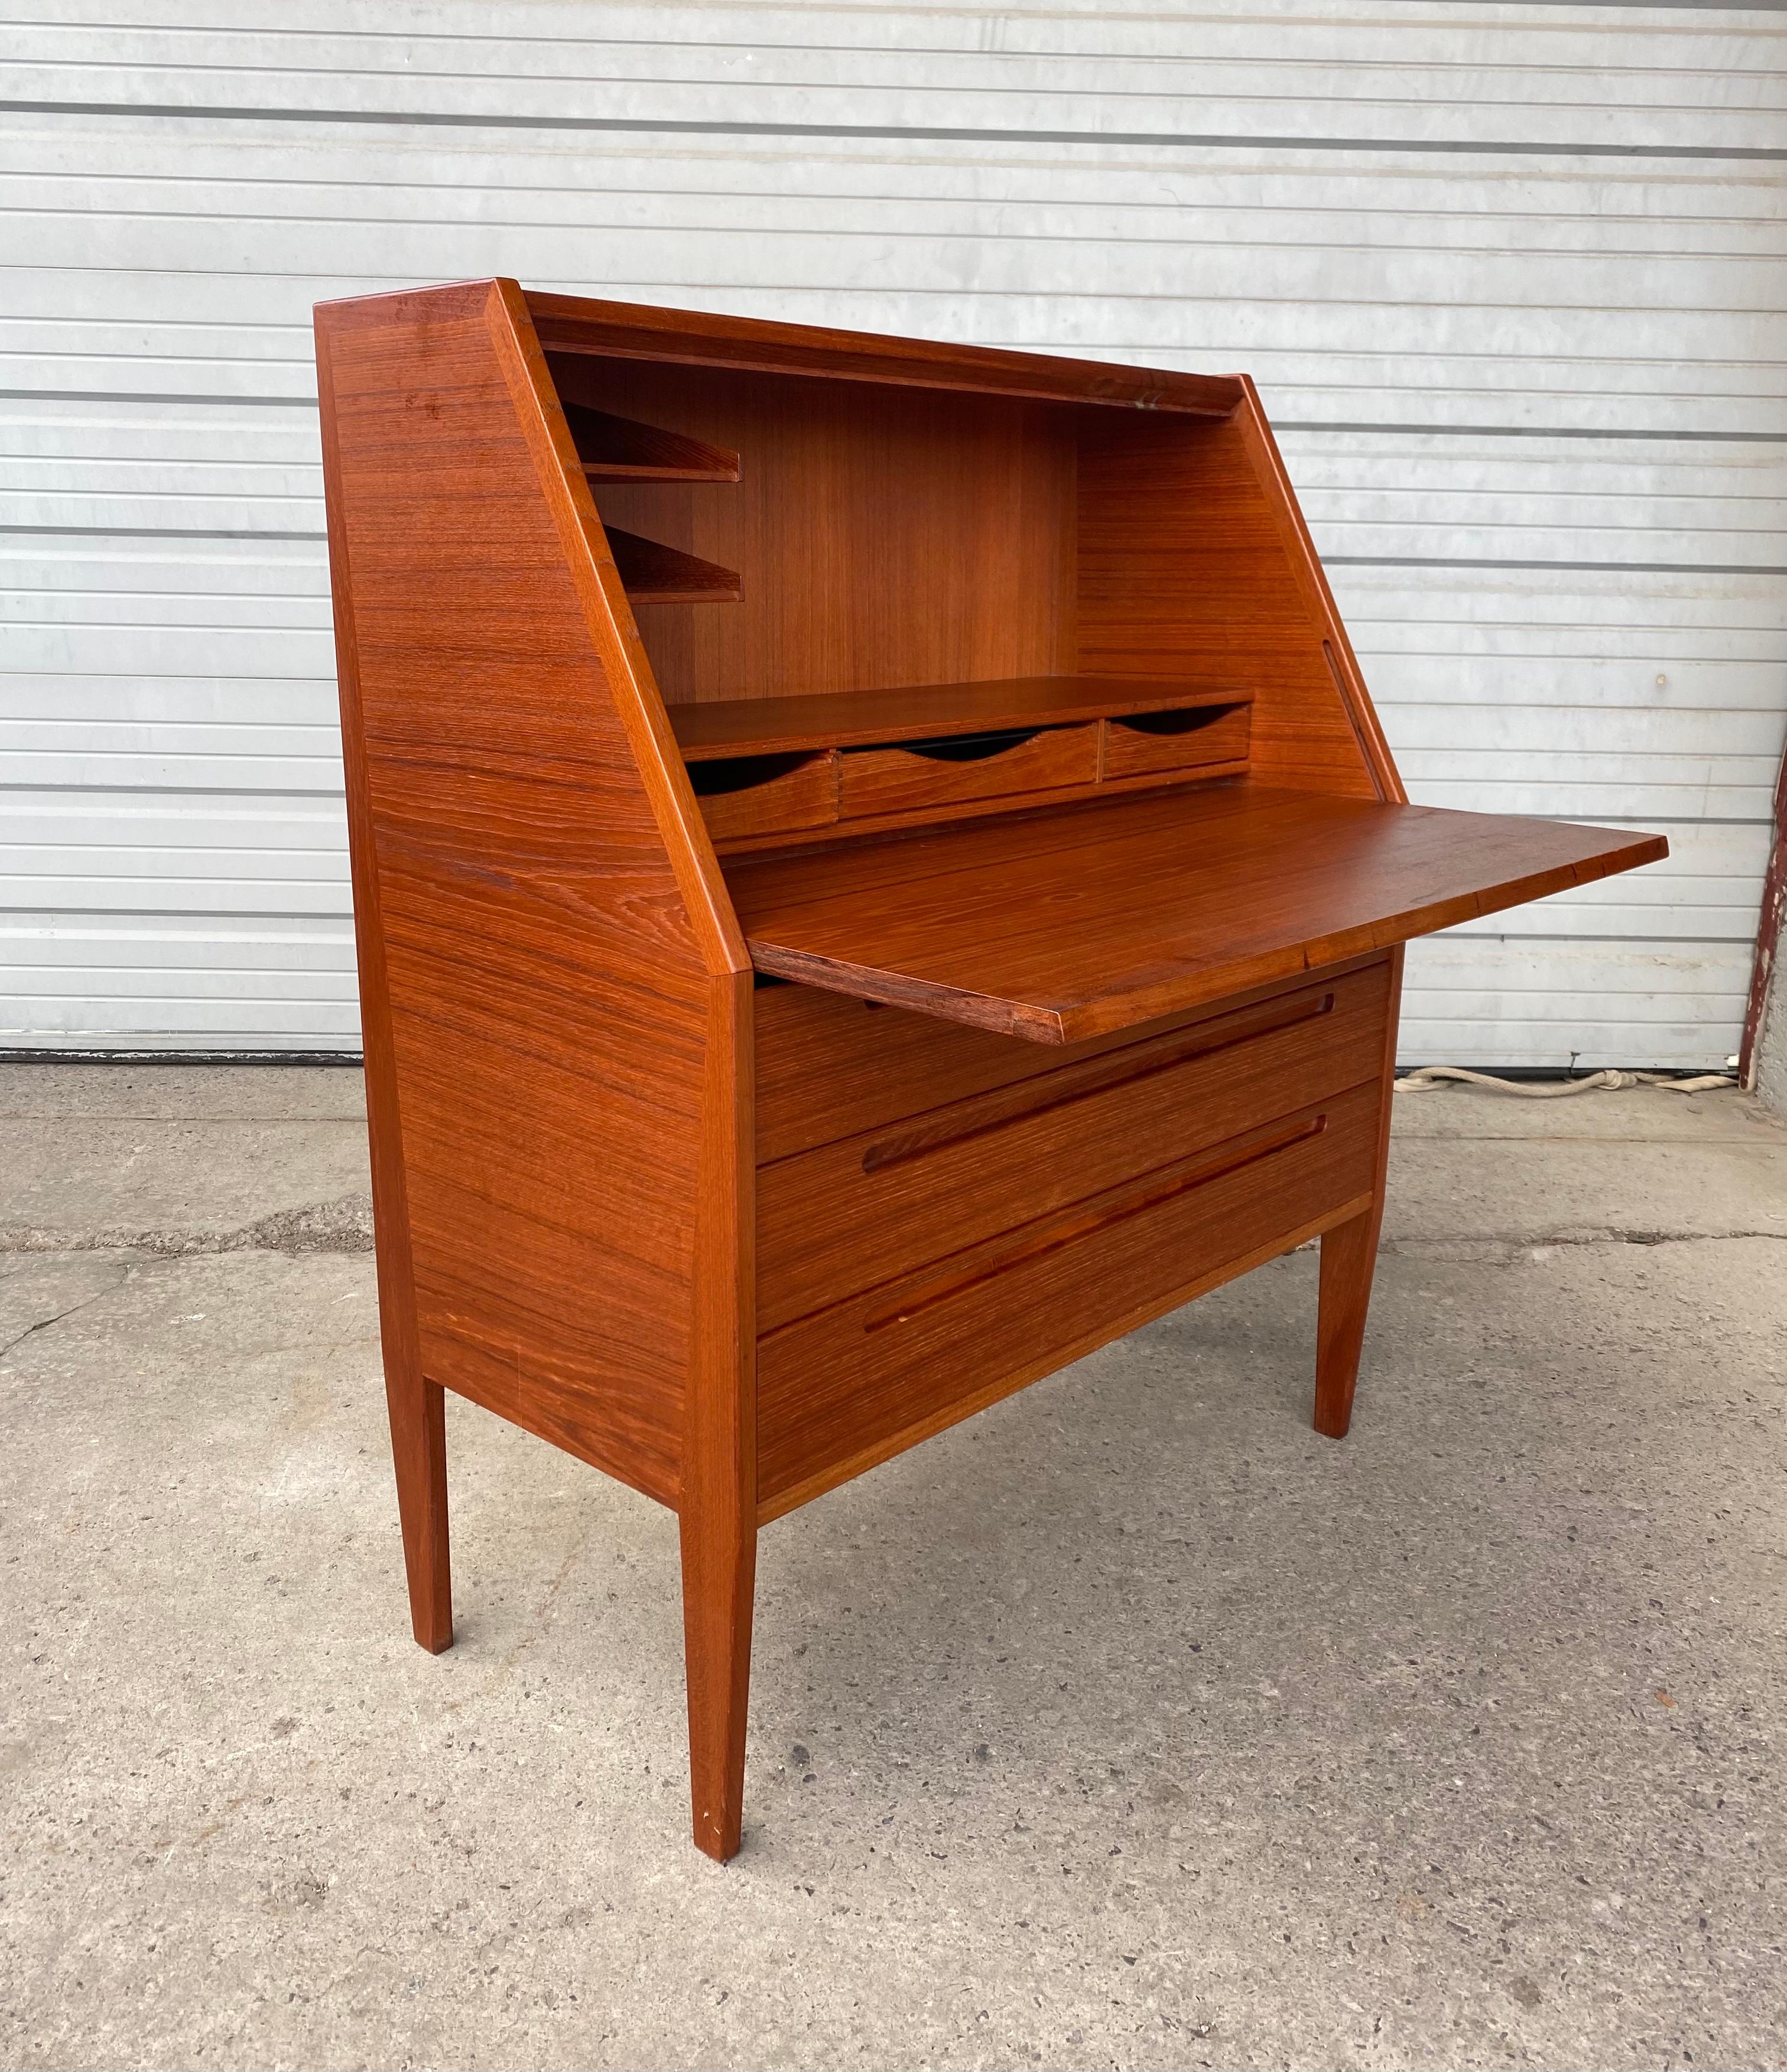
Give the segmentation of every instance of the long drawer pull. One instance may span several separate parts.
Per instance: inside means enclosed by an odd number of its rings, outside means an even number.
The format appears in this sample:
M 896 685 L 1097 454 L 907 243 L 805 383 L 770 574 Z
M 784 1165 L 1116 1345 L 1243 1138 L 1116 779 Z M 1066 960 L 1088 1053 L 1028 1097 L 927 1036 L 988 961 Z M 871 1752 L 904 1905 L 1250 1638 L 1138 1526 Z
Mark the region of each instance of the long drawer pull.
M 1120 1086 L 1134 1086 L 1188 1063 L 1332 1013 L 1336 997 L 1330 990 L 1315 999 L 1299 1001 L 1262 1013 L 1239 1028 L 1188 1032 L 1186 1040 L 1138 1067 L 1113 1059 L 1106 1071 L 1050 1100 L 1028 1104 L 1016 1112 L 953 1128 L 938 1123 L 928 1132 L 920 1127 L 871 1145 L 862 1155 L 861 1169 L 866 1176 L 983 1137 L 1106 1093 Z
M 866 1319 L 863 1331 L 871 1333 L 910 1321 L 915 1317 L 975 1287 L 1103 1230 L 1121 1223 L 1217 1178 L 1258 1163 L 1322 1133 L 1328 1121 L 1325 1112 L 1267 1141 L 1208 1160 L 1189 1173 L 1180 1173 L 1118 1203 L 1104 1208 L 1089 1207 L 1027 1243 L 1017 1245 L 991 1263 L 931 1282 L 896 1309 Z

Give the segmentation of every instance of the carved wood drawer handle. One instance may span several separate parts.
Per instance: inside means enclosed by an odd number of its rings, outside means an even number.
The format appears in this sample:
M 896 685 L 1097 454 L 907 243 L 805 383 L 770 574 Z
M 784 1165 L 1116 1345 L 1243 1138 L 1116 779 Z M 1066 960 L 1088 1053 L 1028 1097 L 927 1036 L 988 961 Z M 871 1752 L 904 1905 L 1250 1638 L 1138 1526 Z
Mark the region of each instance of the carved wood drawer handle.
M 912 1293 L 897 1309 L 868 1318 L 863 1326 L 867 1334 L 899 1325 L 990 1280 L 1135 1217 L 1217 1178 L 1278 1155 L 1324 1133 L 1328 1120 L 1325 1112 L 1270 1140 L 1222 1154 L 1220 1148 L 1191 1171 L 1177 1173 L 1170 1179 L 1157 1177 L 1154 1185 L 1115 1204 L 1092 1204 L 1006 1252 L 997 1260 L 934 1281 Z M 1157 1169 L 1157 1175 L 1171 1171 L 1171 1167 Z
M 1089 1079 L 1076 1075 L 1074 1085 L 1011 1112 L 979 1121 L 933 1122 L 928 1130 L 920 1126 L 869 1146 L 862 1155 L 862 1171 L 868 1176 L 980 1137 L 984 1137 L 1124 1087 L 1135 1085 L 1194 1061 L 1332 1013 L 1336 996 L 1330 991 L 1258 1014 L 1241 1027 L 1195 1029 L 1163 1055 L 1156 1049 L 1147 1061 L 1136 1061 L 1121 1051 L 1108 1062 L 1108 1069 Z

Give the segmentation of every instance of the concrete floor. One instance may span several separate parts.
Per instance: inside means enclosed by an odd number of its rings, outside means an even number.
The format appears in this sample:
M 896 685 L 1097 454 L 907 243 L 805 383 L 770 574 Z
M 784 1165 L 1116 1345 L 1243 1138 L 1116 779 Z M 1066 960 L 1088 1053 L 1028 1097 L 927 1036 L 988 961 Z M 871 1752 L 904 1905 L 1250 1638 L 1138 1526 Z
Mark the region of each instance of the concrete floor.
M 449 1408 L 459 1642 L 437 1661 L 409 1641 L 381 1400 L 357 1079 L 344 1071 L 29 1067 L 0 1071 L 0 1610 L 6 1630 L 0 1717 L 0 2062 L 12 2066 L 1741 2066 L 1787 2062 L 1787 1132 L 1738 1096 L 1593 1095 L 1551 1105 L 1458 1090 L 1399 1096 L 1390 1211 L 1353 1437 L 1336 1446 L 1308 1430 L 1315 1258 L 1301 1253 L 1204 1300 L 769 1529 L 761 1544 L 746 1846 L 723 1869 L 687 1843 L 674 1524 L 649 1503 L 467 1406 Z

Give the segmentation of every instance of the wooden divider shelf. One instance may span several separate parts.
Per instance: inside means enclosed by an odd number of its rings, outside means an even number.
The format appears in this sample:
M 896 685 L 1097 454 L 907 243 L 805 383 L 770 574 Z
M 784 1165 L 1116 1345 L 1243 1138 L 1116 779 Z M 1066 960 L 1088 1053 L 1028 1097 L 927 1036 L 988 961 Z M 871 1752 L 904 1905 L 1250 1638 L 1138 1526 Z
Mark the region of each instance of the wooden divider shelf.
M 740 479 L 738 454 L 688 436 L 583 405 L 566 403 L 564 413 L 587 479 L 594 484 L 642 482 L 735 483 Z
M 1040 727 L 1123 714 L 1251 705 L 1253 693 L 1232 681 L 1215 689 L 1182 680 L 1060 675 L 739 698 L 670 705 L 669 715 L 683 758 L 690 764 L 711 757 L 828 746 L 875 746 L 932 737 Z
M 741 577 L 736 572 L 668 545 L 610 526 L 606 534 L 616 568 L 631 602 L 636 605 L 657 603 L 700 603 L 738 601 L 742 594 Z
M 1319 1237 L 1314 1423 L 1336 1439 L 1348 1430 L 1381 1216 L 1403 944 L 1408 939 L 1663 856 L 1658 837 L 1410 806 L 1250 382 L 525 293 L 500 279 L 320 305 L 318 367 L 365 1059 L 385 1388 L 414 1634 L 433 1651 L 452 1643 L 443 1400 L 450 1388 L 673 1508 L 679 1519 L 694 1837 L 722 1859 L 740 1845 L 756 1535 L 771 1519 L 1209 1288 Z

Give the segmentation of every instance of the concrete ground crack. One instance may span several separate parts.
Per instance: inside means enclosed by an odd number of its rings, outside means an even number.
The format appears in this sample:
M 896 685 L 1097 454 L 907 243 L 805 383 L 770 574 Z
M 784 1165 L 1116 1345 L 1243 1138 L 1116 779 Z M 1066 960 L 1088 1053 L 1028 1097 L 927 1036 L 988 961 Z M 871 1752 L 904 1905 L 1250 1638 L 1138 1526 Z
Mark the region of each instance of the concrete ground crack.
M 72 1231 L 26 1225 L 0 1227 L 0 1253 L 36 1253 L 113 1251 L 177 1258 L 252 1249 L 289 1255 L 365 1253 L 374 1246 L 370 1195 L 356 1193 L 279 1211 L 229 1232 L 114 1226 L 97 1231 Z
M 1600 1246 L 1624 1245 L 1653 1247 L 1674 1244 L 1720 1244 L 1760 1240 L 1787 1243 L 1787 1229 L 1754 1229 L 1716 1231 L 1600 1228 L 1538 1234 L 1464 1235 L 1446 1238 L 1396 1238 L 1386 1240 L 1379 1248 L 1383 1254 L 1450 1261 L 1507 1260 L 1546 1251 Z
M 0 1360 L 3 1360 L 31 1337 L 48 1330 L 96 1301 L 113 1293 L 128 1278 L 128 1268 L 121 1270 L 117 1279 L 104 1287 L 94 1290 L 51 1316 L 38 1320 L 0 1347 Z
M 229 1232 L 115 1226 L 82 1233 L 31 1226 L 0 1227 L 0 1255 L 108 1251 L 173 1258 L 253 1250 L 290 1256 L 369 1254 L 374 1247 L 370 1195 L 356 1193 L 278 1211 Z M 1590 1227 L 1539 1233 L 1460 1235 L 1440 1238 L 1390 1238 L 1381 1245 L 1382 1253 L 1420 1258 L 1514 1256 L 1538 1249 L 1614 1244 L 1644 1246 L 1764 1240 L 1787 1241 L 1787 1229 L 1725 1231 Z

